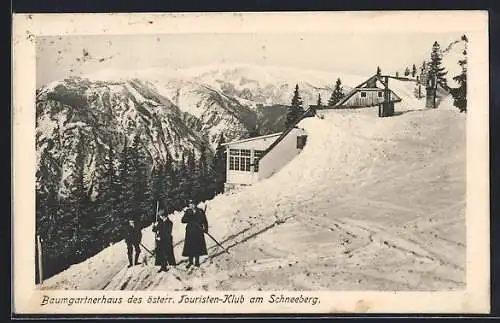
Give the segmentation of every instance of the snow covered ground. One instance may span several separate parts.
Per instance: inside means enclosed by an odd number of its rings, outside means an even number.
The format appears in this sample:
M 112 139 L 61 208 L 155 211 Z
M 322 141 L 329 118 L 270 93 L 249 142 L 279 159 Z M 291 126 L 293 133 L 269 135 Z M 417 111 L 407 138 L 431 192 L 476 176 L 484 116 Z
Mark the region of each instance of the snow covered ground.
M 111 246 L 84 262 L 77 264 L 45 281 L 43 289 L 172 290 L 451 290 L 465 287 L 466 242 L 465 227 L 465 115 L 450 107 L 452 100 L 443 100 L 440 109 L 424 110 L 422 101 L 396 106 L 396 116 L 378 119 L 376 108 L 319 112 L 324 118 L 307 118 L 300 123 L 309 134 L 306 148 L 277 174 L 237 193 L 221 195 L 206 203 L 210 231 L 231 253 L 225 253 L 207 237 L 209 256 L 202 258 L 201 268 L 185 271 L 185 260 L 181 255 L 184 225 L 180 223 L 181 213 L 173 214 L 175 251 L 179 265 L 166 273 L 158 273 L 153 260 L 144 250 L 142 259 L 148 262 L 128 269 L 125 243 L 121 242 Z M 153 235 L 150 227 L 144 229 L 143 244 L 153 249 Z

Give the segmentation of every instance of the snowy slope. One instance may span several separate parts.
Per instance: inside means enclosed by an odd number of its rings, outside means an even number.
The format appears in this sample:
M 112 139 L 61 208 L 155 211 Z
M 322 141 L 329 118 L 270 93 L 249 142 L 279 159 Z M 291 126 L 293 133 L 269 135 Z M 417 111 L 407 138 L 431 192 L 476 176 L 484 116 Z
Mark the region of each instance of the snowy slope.
M 167 273 L 158 274 L 150 258 L 148 264 L 125 269 L 126 256 L 123 242 L 109 247 L 99 254 L 47 280 L 43 288 L 96 289 L 205 290 L 284 290 L 353 290 L 357 289 L 390 290 L 445 290 L 465 287 L 465 116 L 451 109 L 408 111 L 391 118 L 377 118 L 374 109 L 321 111 L 322 118 L 307 118 L 300 123 L 310 135 L 304 151 L 272 177 L 235 194 L 221 195 L 206 203 L 210 232 L 230 250 L 231 254 L 225 254 L 207 238 L 210 256 L 202 258 L 202 267 L 189 273 L 184 270 L 184 263 Z M 179 222 L 181 214 L 174 214 L 174 239 L 178 244 L 175 251 L 179 261 L 184 226 Z M 150 228 L 145 228 L 144 243 L 152 247 Z
M 408 81 L 389 78 L 389 87 L 403 100 L 396 105 L 396 110 L 419 110 L 425 108 L 425 89 L 422 90 L 422 94 L 423 98 L 417 98 L 415 94 L 418 86 L 416 81 Z

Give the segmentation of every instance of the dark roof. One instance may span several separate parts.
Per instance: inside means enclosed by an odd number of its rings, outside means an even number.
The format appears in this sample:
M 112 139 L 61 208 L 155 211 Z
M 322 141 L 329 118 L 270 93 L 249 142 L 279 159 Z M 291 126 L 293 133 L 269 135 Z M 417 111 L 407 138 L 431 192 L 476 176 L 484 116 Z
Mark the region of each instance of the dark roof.
M 259 159 L 261 159 L 278 144 L 295 128 L 297 124 L 305 118 L 309 116 L 310 116 L 311 111 L 311 107 L 309 107 L 297 120 L 281 133 L 281 135 L 264 151 Z

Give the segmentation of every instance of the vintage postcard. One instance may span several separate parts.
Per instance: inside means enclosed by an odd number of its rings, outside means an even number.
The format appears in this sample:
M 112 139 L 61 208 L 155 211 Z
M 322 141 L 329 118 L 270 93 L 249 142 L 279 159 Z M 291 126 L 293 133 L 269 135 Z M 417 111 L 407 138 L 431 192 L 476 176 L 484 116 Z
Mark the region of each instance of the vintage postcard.
M 484 11 L 382 11 L 378 12 L 332 12 L 93 14 L 15 14 L 13 22 L 13 129 L 13 312 L 17 314 L 274 313 L 486 313 L 490 311 L 489 234 L 489 152 L 488 13 Z

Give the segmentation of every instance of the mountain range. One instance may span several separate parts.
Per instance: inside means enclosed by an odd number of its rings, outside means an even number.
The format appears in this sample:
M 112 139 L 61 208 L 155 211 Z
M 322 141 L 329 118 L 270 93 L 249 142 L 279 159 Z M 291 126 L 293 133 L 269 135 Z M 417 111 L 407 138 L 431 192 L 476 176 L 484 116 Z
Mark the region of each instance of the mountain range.
M 118 153 L 138 135 L 151 160 L 165 160 L 168 155 L 178 162 L 188 150 L 199 156 L 202 145 L 206 144 L 213 152 L 223 137 L 226 142 L 252 136 L 278 132 L 284 129 L 286 107 L 290 102 L 297 83 L 305 107 L 316 103 L 320 94 L 324 105 L 330 96 L 337 78 L 341 79 L 345 93 L 369 76 L 353 75 L 287 67 L 250 65 L 246 64 L 223 64 L 179 69 L 166 67 L 141 70 L 103 70 L 92 74 L 55 81 L 38 89 L 36 95 L 37 189 L 46 190 L 49 185 L 56 186 L 60 195 L 67 195 L 72 184 L 71 180 L 76 156 L 83 153 L 85 161 L 85 184 L 89 190 L 97 192 L 99 188 L 95 181 L 104 174 L 106 160 L 113 150 Z M 446 67 L 454 71 L 459 68 L 457 61 L 463 53 L 466 42 L 462 39 L 449 45 L 444 51 L 443 61 Z M 84 151 L 78 153 L 78 145 L 82 140 Z M 450 79 L 456 72 L 449 72 Z

